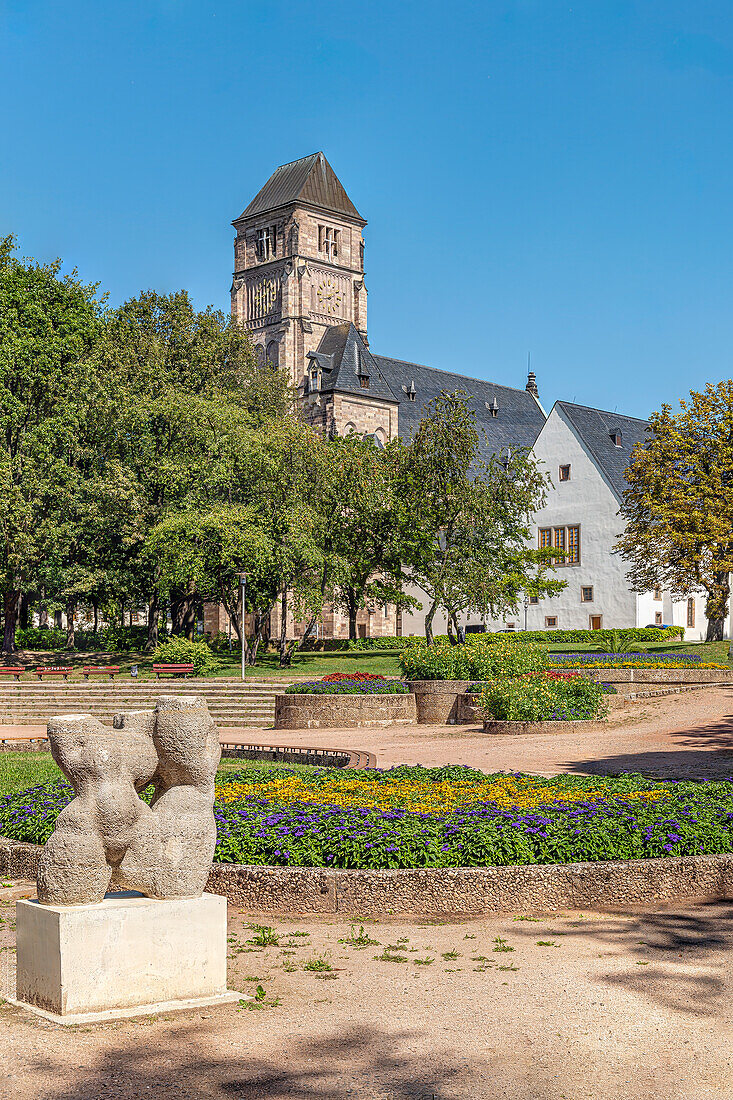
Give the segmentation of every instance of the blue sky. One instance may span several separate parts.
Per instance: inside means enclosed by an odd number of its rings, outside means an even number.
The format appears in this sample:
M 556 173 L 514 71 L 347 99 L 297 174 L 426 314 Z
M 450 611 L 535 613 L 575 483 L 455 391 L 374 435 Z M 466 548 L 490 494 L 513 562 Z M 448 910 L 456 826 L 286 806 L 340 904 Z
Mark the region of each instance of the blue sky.
M 559 398 L 640 415 L 730 374 L 733 343 L 733 9 L 728 1 L 519 0 L 311 3 L 187 0 L 120 0 L 116 3 L 0 0 L 0 93 L 4 107 L 0 189 L 1 232 L 16 232 L 23 254 L 64 260 L 120 302 L 145 288 L 188 288 L 197 304 L 228 308 L 234 219 L 277 165 L 322 148 L 368 225 L 366 229 L 370 343 L 375 352 L 524 386 L 528 351 L 547 407 Z

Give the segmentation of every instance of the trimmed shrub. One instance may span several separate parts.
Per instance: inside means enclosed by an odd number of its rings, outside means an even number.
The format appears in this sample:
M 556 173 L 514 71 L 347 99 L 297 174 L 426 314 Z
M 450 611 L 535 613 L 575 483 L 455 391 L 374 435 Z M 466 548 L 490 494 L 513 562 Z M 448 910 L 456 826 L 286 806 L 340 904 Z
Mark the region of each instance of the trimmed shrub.
M 175 637 L 157 647 L 154 654 L 154 662 L 159 663 L 181 664 L 186 663 L 193 664 L 194 675 L 198 676 L 207 674 L 216 670 L 217 663 L 207 643 L 202 641 L 192 641 L 182 637 Z
M 490 641 L 473 641 L 464 645 L 451 645 L 442 641 L 429 646 L 423 641 L 416 642 L 402 651 L 400 661 L 403 674 L 410 680 L 480 680 L 487 681 L 525 675 L 542 671 L 547 667 L 547 656 L 544 647 L 531 643 L 519 643 L 511 635 L 497 635 Z
M 594 719 L 605 714 L 602 685 L 582 677 L 529 676 L 518 678 L 499 680 L 485 686 L 481 695 L 481 701 L 486 717 L 497 720 L 535 722 L 544 721 Z

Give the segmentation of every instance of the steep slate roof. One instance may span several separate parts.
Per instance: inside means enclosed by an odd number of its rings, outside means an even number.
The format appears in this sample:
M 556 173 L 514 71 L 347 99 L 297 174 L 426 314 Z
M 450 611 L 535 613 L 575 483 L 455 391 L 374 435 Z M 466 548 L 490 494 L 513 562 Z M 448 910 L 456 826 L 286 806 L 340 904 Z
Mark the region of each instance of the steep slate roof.
M 365 224 L 322 152 L 318 152 L 288 164 L 278 167 L 241 215 L 237 221 L 296 202 L 343 215 Z
M 482 432 L 481 452 L 485 458 L 507 449 L 531 448 L 545 423 L 545 415 L 532 395 L 524 389 L 515 389 L 488 381 L 386 357 L 375 355 L 373 357 L 390 389 L 400 401 L 399 416 L 399 431 L 402 438 L 409 438 L 414 432 L 425 413 L 425 406 L 442 391 L 451 392 L 462 390 L 467 391 L 469 407 L 476 413 L 477 425 Z M 495 401 L 498 406 L 496 417 L 492 416 L 489 406 Z M 415 401 L 409 400 L 407 393 L 414 383 Z
M 645 442 L 647 438 L 648 421 L 566 402 L 558 401 L 556 406 L 568 421 L 593 458 L 620 502 L 627 483 L 623 473 L 629 465 L 633 447 L 638 442 Z M 621 446 L 616 446 L 611 439 L 611 433 L 621 432 Z
M 364 343 L 362 338 L 352 323 L 346 322 L 327 329 L 320 342 L 317 352 L 310 353 L 309 357 L 317 360 L 323 371 L 322 388 L 324 392 L 336 391 L 357 394 L 363 397 L 396 403 L 399 399 L 386 383 L 377 363 Z M 365 375 L 369 377 L 369 390 L 362 389 L 360 378 Z

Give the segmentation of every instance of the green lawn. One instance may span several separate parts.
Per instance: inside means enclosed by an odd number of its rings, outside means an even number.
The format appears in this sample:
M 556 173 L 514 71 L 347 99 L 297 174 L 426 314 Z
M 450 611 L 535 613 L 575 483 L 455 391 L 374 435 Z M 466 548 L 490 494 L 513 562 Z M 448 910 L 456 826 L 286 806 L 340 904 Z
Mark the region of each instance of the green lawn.
M 16 791 L 21 791 L 46 781 L 64 777 L 48 752 L 11 752 L 0 752 L 0 797 Z M 240 758 L 222 758 L 217 775 L 236 772 L 283 767 L 296 768 L 303 771 L 316 771 L 316 766 L 306 765 L 277 763 L 269 761 L 258 762 L 245 760 Z
M 268 653 L 258 656 L 257 666 L 246 669 L 247 677 L 253 679 L 269 678 L 288 679 L 294 676 L 311 676 L 315 679 L 331 672 L 358 671 L 376 672 L 389 676 L 399 675 L 400 671 L 397 655 L 393 652 L 375 653 L 371 651 L 358 651 L 351 653 L 327 653 L 307 652 L 295 655 L 290 669 L 280 669 L 277 653 Z M 71 679 L 83 679 L 81 670 L 84 665 L 119 665 L 122 678 L 129 678 L 132 666 L 137 664 L 139 680 L 156 679 L 151 667 L 154 662 L 152 656 L 136 653 L 75 653 L 67 651 L 21 651 L 11 659 L 0 659 L 0 663 L 22 666 L 32 671 L 38 666 L 69 666 L 79 671 L 72 674 Z M 215 657 L 218 667 L 209 678 L 241 678 L 241 660 L 238 654 L 220 654 Z M 103 678 L 95 677 L 89 682 L 98 682 Z M 30 683 L 32 678 L 26 677 L 22 682 Z
M 399 656 L 394 652 L 355 651 L 330 653 L 308 652 L 296 654 L 289 669 L 280 669 L 276 652 L 259 655 L 256 667 L 246 669 L 247 677 L 254 680 L 271 679 L 287 681 L 296 677 L 317 679 L 329 673 L 356 671 L 373 672 L 388 676 L 400 676 Z M 32 670 L 38 665 L 67 665 L 79 670 L 72 675 L 72 679 L 82 679 L 81 667 L 86 664 L 112 664 L 120 666 L 122 678 L 128 678 L 132 665 L 137 665 L 140 680 L 155 679 L 152 671 L 153 657 L 136 653 L 70 653 L 66 651 L 24 651 L 15 656 L 11 662 Z M 634 651 L 694 653 L 704 661 L 733 665 L 728 656 L 729 641 L 709 643 L 638 643 L 633 646 Z M 210 678 L 240 678 L 241 666 L 238 654 L 221 654 L 216 656 L 217 667 Z M 559 644 L 546 647 L 550 653 L 574 653 L 598 651 L 598 647 L 586 644 Z M 6 659 L 0 662 L 5 664 L 12 663 Z M 28 676 L 23 682 L 31 683 Z

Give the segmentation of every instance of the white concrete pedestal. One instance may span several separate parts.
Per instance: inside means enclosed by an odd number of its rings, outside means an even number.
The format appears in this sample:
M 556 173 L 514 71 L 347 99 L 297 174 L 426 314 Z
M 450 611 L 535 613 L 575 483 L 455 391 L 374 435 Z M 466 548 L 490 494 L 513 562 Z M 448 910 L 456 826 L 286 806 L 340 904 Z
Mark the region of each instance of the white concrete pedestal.
M 131 892 L 108 895 L 101 903 L 77 906 L 40 905 L 37 900 L 19 900 L 16 909 L 17 947 L 17 980 L 15 1004 L 61 1023 L 81 1023 L 238 1001 L 242 995 L 226 989 L 227 939 L 227 898 L 205 893 L 201 898 L 156 900 Z

